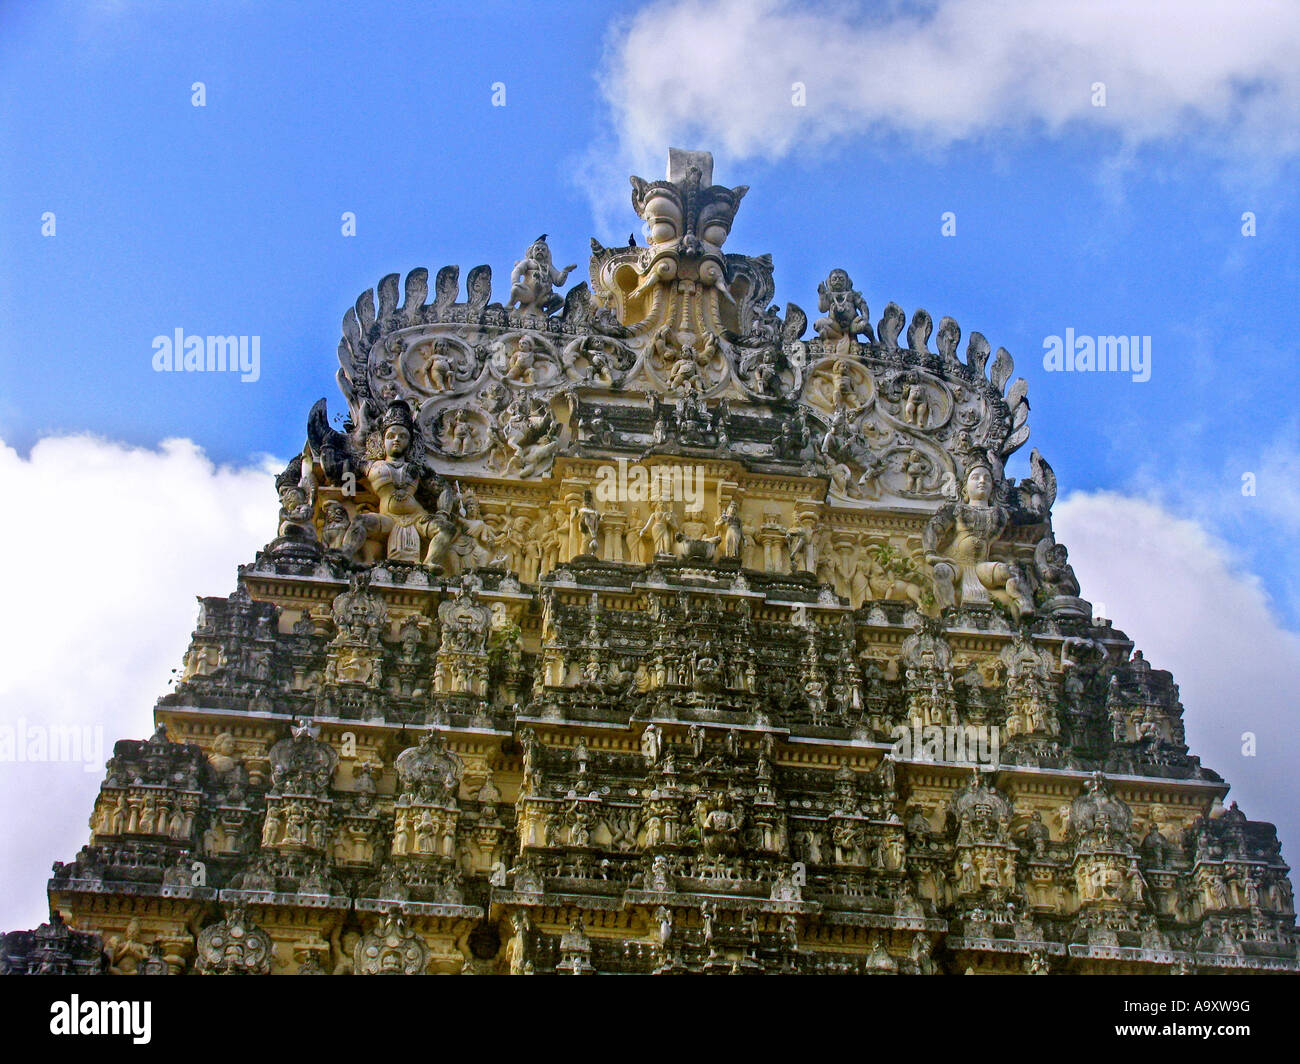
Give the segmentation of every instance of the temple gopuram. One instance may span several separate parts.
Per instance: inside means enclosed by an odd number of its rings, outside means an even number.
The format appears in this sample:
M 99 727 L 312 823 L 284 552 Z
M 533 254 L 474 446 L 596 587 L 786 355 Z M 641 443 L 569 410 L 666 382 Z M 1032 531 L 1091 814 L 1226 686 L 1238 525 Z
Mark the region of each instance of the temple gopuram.
M 204 598 L 178 683 L 156 705 L 153 737 L 117 742 L 90 819 L 90 842 L 48 881 L 52 922 L 0 941 L 3 971 L 141 974 L 1274 973 L 1299 971 L 1292 890 L 1275 829 L 1224 803 L 1229 786 L 1187 749 L 1177 685 L 1087 602 L 1051 525 L 1057 478 L 1037 450 L 1019 480 L 1005 466 L 1029 438 L 1027 391 L 1008 352 L 954 322 L 887 303 L 877 321 L 847 271 L 834 268 L 816 291 L 817 313 L 775 304 L 772 258 L 723 251 L 748 188 L 715 186 L 708 153 L 672 150 L 666 180 L 631 179 L 644 238 L 611 248 L 592 241 L 588 278 L 574 287 L 540 236 L 497 287 L 487 265 L 387 275 L 345 312 L 337 354 L 344 408 L 311 407 L 302 450 L 279 475 L 280 523 L 227 598 Z

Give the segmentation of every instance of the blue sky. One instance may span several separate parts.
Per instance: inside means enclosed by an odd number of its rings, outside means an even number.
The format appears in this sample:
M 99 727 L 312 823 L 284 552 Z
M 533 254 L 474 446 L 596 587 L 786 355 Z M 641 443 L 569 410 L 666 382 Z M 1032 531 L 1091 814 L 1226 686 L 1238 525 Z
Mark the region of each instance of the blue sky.
M 1300 15 L 1261 0 L 1221 13 L 1209 2 L 1098 5 L 1083 13 L 1033 0 L 1013 10 L 982 0 L 836 5 L 820 10 L 782 2 L 504 4 L 55 2 L 0 7 L 0 438 L 24 463 L 39 440 L 83 432 L 147 450 L 174 436 L 190 439 L 214 462 L 242 468 L 301 447 L 307 408 L 322 394 L 341 410 L 334 378 L 340 317 L 361 291 L 389 272 L 491 263 L 499 299 L 512 262 L 543 231 L 561 262 L 586 263 L 589 237 L 619 242 L 640 225 L 628 203 L 627 173 L 659 178 L 669 144 L 715 151 L 717 182 L 750 185 L 727 250 L 774 255 L 778 298 L 815 310 L 817 285 L 835 265 L 847 268 L 878 318 L 887 301 L 952 317 L 1010 351 L 1030 386 L 1032 441 L 1054 465 L 1065 491 L 1106 492 L 1196 523 L 1231 576 L 1262 595 L 1258 624 L 1300 631 L 1300 582 L 1293 543 L 1300 530 L 1300 352 L 1293 315 L 1300 281 L 1297 200 L 1300 172 Z M 261 336 L 261 380 L 153 372 L 151 340 L 174 331 Z M 1065 332 L 1151 336 L 1152 379 L 1044 372 L 1043 339 Z M 356 212 L 357 236 L 341 235 L 342 212 Z M 943 212 L 956 212 L 957 236 L 941 236 Z M 1242 473 L 1257 475 L 1257 496 L 1242 497 Z M 1096 81 L 1107 85 L 1106 108 L 1091 106 Z M 192 106 L 192 83 L 204 82 L 207 106 Z M 44 211 L 56 213 L 56 235 L 41 235 Z M 807 106 L 792 106 L 793 82 L 805 84 Z M 505 83 L 506 107 L 492 106 L 493 83 Z M 1257 236 L 1242 236 L 1245 211 L 1255 213 Z
M 630 166 L 657 178 L 667 144 L 631 142 L 615 108 L 618 52 L 639 5 L 364 4 L 342 17 L 327 4 L 124 3 L 10 6 L 0 18 L 3 158 L 0 165 L 0 347 L 6 383 L 0 403 L 0 437 L 23 452 L 45 434 L 85 430 L 145 446 L 174 435 L 193 437 L 219 462 L 242 462 L 255 452 L 290 453 L 301 442 L 300 412 L 332 386 L 338 319 L 360 291 L 386 273 L 423 265 L 492 263 L 499 281 L 530 238 L 547 230 L 562 261 L 584 261 L 589 235 L 613 241 L 634 227 L 625 178 Z M 688 145 L 718 150 L 717 180 L 751 185 L 731 245 L 775 255 L 779 298 L 813 307 L 817 284 L 833 265 L 847 266 L 877 315 L 888 300 L 949 315 L 1009 349 L 1029 378 L 1035 441 L 1071 488 L 1147 486 L 1211 512 L 1257 566 L 1276 554 L 1246 521 L 1240 473 L 1260 470 L 1267 450 L 1300 450 L 1298 344 L 1288 322 L 1299 280 L 1294 157 L 1234 163 L 1204 145 L 1223 133 L 1195 130 L 1142 144 L 1085 114 L 1060 132 L 999 118 L 949 143 L 865 116 L 861 128 L 739 158 L 703 138 Z M 177 329 L 261 336 L 264 375 L 257 384 L 151 372 L 151 337 Z M 1078 333 L 1151 335 L 1152 380 L 1044 373 L 1042 339 L 1070 327 Z M 818 122 L 818 65 L 808 63 L 810 127 Z M 940 236 L 942 212 L 957 213 L 957 237 Z M 342 237 L 340 214 L 357 212 L 357 236 Z M 1241 214 L 1255 212 L 1258 236 L 1242 237 Z M 56 212 L 56 236 L 41 236 L 42 212 Z M 1300 614 L 1290 595 L 1276 603 L 1293 624 Z M 206 85 L 206 107 L 191 106 L 193 82 Z M 506 107 L 491 106 L 492 85 L 506 84 Z M 772 70 L 772 93 L 786 94 L 785 78 Z M 1107 112 L 1126 106 L 1113 86 Z

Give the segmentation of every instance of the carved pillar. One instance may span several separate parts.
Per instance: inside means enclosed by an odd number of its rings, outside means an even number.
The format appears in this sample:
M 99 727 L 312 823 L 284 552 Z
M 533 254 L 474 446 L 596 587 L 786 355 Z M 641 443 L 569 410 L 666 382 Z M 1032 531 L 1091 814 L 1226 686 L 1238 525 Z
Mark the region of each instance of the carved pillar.
M 627 520 L 626 515 L 616 512 L 607 512 L 602 515 L 600 530 L 602 541 L 601 557 L 606 560 L 618 563 L 625 561 L 623 550 L 624 538 L 627 528 Z

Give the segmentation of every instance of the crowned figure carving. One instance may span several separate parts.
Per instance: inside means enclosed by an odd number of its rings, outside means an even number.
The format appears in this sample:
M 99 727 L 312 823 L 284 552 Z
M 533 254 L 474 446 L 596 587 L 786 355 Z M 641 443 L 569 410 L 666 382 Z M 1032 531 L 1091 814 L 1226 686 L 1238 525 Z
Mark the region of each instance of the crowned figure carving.
M 943 505 L 926 526 L 923 538 L 927 559 L 933 570 L 935 599 L 941 608 L 964 604 L 987 602 L 991 598 L 1004 605 L 1016 619 L 1033 614 L 1035 607 L 1028 593 L 1025 577 L 1015 562 L 996 560 L 994 552 L 1012 520 L 1009 510 L 993 498 L 994 482 L 992 470 L 988 464 L 974 463 L 967 469 L 961 501 Z

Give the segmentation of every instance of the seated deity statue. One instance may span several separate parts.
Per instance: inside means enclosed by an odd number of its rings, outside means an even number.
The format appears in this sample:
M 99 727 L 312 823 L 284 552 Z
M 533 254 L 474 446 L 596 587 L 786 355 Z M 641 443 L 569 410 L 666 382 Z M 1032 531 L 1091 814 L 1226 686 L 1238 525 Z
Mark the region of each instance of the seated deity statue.
M 1006 606 L 1016 620 L 1035 613 L 1023 576 L 1015 565 L 991 559 L 991 546 L 1002 536 L 1011 517 L 1005 508 L 990 501 L 994 476 L 987 465 L 976 464 L 967 472 L 962 501 L 944 505 L 927 524 L 922 537 L 927 559 L 933 570 L 935 599 L 942 609 L 966 602 L 986 602 L 990 597 Z
M 351 519 L 345 506 L 337 500 L 329 500 L 323 504 L 322 510 L 323 520 L 321 539 L 328 550 L 339 551 L 343 550 L 351 523 Z
M 311 522 L 312 516 L 312 505 L 301 488 L 297 486 L 288 486 L 280 491 L 281 506 L 278 536 L 308 539 L 315 539 L 315 533 Z
M 685 344 L 668 371 L 667 383 L 669 390 L 690 390 L 704 387 L 701 373 L 702 357 L 692 344 Z
M 825 342 L 836 350 L 847 350 L 858 335 L 865 335 L 874 342 L 874 336 L 869 320 L 869 309 L 860 292 L 854 289 L 849 275 L 842 269 L 833 269 L 827 279 L 818 286 L 819 299 L 818 306 L 825 316 L 814 322 L 814 329 Z
M 394 403 L 381 422 L 383 457 L 366 461 L 362 471 L 379 501 L 379 512 L 359 514 L 354 520 L 346 554 L 354 554 L 366 540 L 382 540 L 385 547 L 385 557 L 395 561 L 420 562 L 421 534 L 431 535 L 429 515 L 415 495 L 422 471 L 410 458 L 413 429 L 409 408 L 403 403 Z
M 554 266 L 550 249 L 544 234 L 530 246 L 523 259 L 515 263 L 511 276 L 511 291 L 505 307 L 511 309 L 517 306 L 526 313 L 546 315 L 558 309 L 563 301 L 554 291 L 555 286 L 563 284 L 577 264 L 569 265 L 561 270 Z
M 514 350 L 509 356 L 505 375 L 507 379 L 525 383 L 532 383 L 534 379 L 534 368 L 538 358 L 535 339 L 528 335 L 523 335 L 519 340 Z

